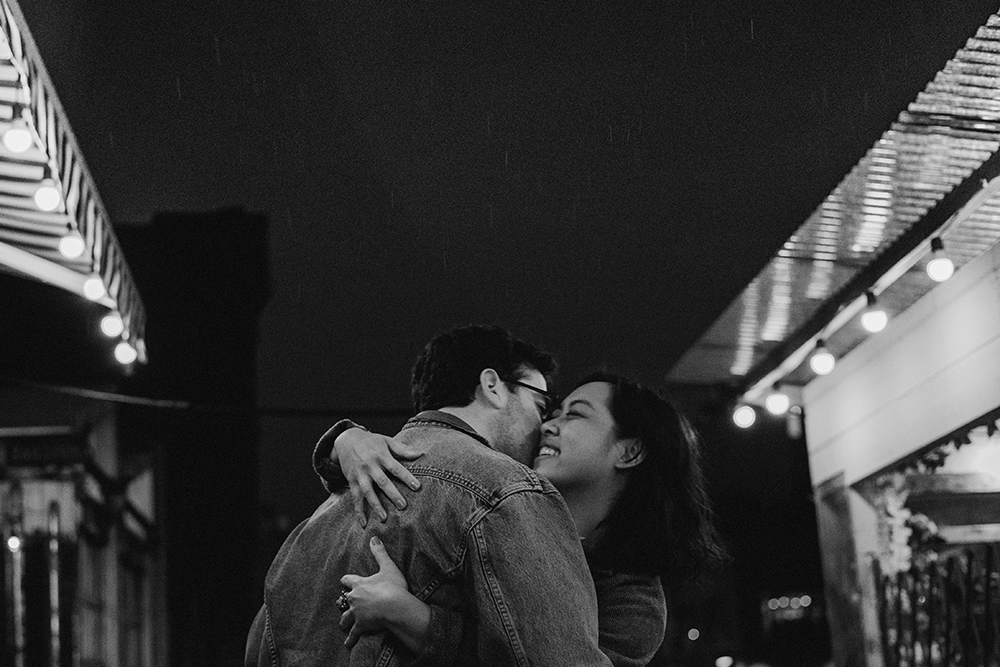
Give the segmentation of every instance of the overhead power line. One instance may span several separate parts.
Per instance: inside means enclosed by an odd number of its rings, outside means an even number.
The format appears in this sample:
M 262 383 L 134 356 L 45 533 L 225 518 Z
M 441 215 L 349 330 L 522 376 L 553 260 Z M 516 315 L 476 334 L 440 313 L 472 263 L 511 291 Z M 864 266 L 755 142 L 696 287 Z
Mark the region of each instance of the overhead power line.
M 0 380 L 10 384 L 30 387 L 54 393 L 110 403 L 164 410 L 186 411 L 236 415 L 250 415 L 283 418 L 312 417 L 325 417 L 338 418 L 354 416 L 377 418 L 388 418 L 407 417 L 412 415 L 412 410 L 401 408 L 368 408 L 333 406 L 326 408 L 312 408 L 265 406 L 245 406 L 209 403 L 180 399 L 165 399 L 139 396 L 82 387 L 39 382 L 25 379 L 0 376 Z

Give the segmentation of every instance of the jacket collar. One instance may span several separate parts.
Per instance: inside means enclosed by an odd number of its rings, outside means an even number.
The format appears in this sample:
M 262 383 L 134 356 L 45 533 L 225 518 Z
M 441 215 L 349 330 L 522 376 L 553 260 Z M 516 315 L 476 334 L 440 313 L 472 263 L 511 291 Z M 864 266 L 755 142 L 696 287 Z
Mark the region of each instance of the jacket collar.
M 404 429 L 420 425 L 432 424 L 459 431 L 473 438 L 488 447 L 492 448 L 488 441 L 463 420 L 449 413 L 436 410 L 426 410 L 416 415 L 407 421 L 403 428 Z

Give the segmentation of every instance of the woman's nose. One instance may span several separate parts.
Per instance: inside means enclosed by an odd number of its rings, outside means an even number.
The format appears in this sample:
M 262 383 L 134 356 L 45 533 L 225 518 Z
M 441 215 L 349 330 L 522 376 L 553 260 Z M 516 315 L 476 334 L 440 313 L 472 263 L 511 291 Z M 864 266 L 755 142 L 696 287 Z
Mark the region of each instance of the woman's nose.
M 557 430 L 556 425 L 556 419 L 551 419 L 542 423 L 541 430 L 544 435 L 552 435 L 556 434 Z

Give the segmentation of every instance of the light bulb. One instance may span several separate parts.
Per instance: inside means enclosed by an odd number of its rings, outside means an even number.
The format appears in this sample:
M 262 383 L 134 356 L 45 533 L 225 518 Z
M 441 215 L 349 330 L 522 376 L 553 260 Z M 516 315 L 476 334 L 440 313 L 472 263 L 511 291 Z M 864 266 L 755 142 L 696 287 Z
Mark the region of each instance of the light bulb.
M 34 195 L 34 201 L 39 210 L 47 212 L 53 211 L 61 205 L 62 201 L 62 196 L 53 179 L 44 179 L 40 184 Z
M 123 321 L 120 315 L 117 311 L 113 311 L 103 317 L 100 324 L 102 332 L 109 337 L 114 337 L 120 335 L 124 329 Z
M 137 357 L 137 351 L 128 343 L 122 340 L 115 348 L 114 353 L 117 360 L 123 365 L 132 363 Z
M 81 256 L 85 249 L 85 243 L 79 233 L 75 231 L 71 231 L 60 239 L 58 246 L 61 254 L 68 259 L 75 259 Z
M 765 408 L 772 414 L 778 416 L 782 415 L 787 412 L 790 406 L 790 400 L 787 394 L 776 389 L 765 398 Z
M 928 276 L 933 280 L 937 282 L 943 282 L 948 280 L 954 273 L 954 265 L 952 261 L 944 252 L 943 242 L 940 237 L 934 237 L 931 241 L 932 258 L 927 264 L 926 269 Z
M 928 263 L 926 268 L 928 276 L 936 282 L 943 282 L 949 279 L 954 274 L 954 264 L 950 258 L 943 256 L 939 256 L 934 258 Z
M 888 314 L 877 305 L 877 300 L 873 292 L 866 291 L 867 305 L 861 317 L 861 323 L 864 328 L 871 333 L 878 333 L 886 328 L 888 320 Z
M 3 136 L 3 144 L 11 153 L 22 153 L 26 151 L 33 145 L 34 141 L 32 134 L 28 127 L 27 123 L 22 119 L 19 118 L 12 121 L 11 127 L 7 129 Z
M 96 276 L 92 276 L 84 282 L 83 289 L 84 295 L 89 299 L 93 301 L 100 300 L 106 293 L 106 289 L 100 277 Z
M 10 536 L 7 541 L 7 545 L 8 549 L 12 552 L 16 552 L 20 549 L 21 545 L 21 539 L 17 536 Z
M 861 319 L 862 326 L 868 331 L 872 333 L 879 333 L 887 327 L 888 317 L 884 310 L 872 310 L 863 313 Z
M 824 342 L 820 340 L 817 342 L 815 351 L 810 358 L 810 366 L 817 375 L 826 375 L 833 371 L 836 362 L 834 356 L 827 350 Z
M 733 420 L 736 425 L 741 428 L 748 428 L 753 425 L 756 420 L 756 412 L 750 405 L 741 405 L 733 412 Z

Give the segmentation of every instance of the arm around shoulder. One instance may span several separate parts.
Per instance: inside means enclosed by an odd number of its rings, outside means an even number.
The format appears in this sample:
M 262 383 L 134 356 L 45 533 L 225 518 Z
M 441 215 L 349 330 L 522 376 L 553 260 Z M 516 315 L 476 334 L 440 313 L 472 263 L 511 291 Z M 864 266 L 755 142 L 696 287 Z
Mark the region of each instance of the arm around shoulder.
M 334 454 L 334 447 L 336 439 L 343 433 L 353 427 L 367 431 L 363 426 L 359 425 L 348 419 L 344 419 L 339 421 L 325 433 L 320 438 L 314 448 L 312 459 L 314 470 L 319 476 L 326 490 L 330 493 L 348 487 L 348 482 Z

